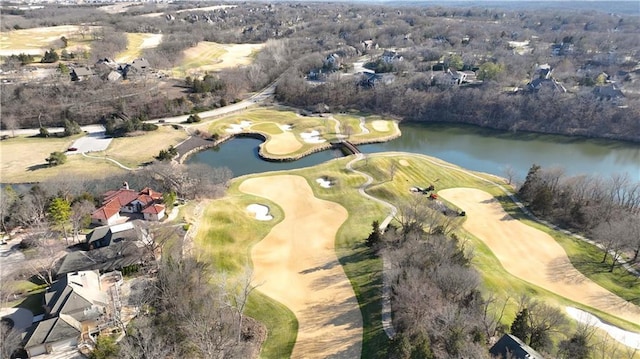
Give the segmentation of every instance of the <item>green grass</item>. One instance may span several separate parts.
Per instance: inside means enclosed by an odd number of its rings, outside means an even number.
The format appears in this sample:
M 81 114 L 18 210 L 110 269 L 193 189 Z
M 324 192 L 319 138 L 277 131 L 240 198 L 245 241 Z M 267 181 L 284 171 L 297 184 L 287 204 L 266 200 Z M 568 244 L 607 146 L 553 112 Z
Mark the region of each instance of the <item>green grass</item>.
M 297 337 L 298 323 L 292 312 L 285 306 L 258 291 L 254 291 L 251 296 L 246 309 L 246 314 L 264 324 L 267 328 L 268 336 L 262 347 L 260 357 L 263 358 L 286 358 L 290 356 Z
M 265 222 L 253 220 L 247 214 L 246 207 L 256 201 L 252 196 L 241 194 L 237 188 L 241 181 L 235 180 L 229 191 L 229 196 L 211 202 L 206 208 L 198 225 L 198 232 L 195 242 L 198 249 L 198 259 L 210 263 L 219 271 L 225 272 L 232 276 L 242 273 L 244 268 L 251 265 L 250 252 L 252 246 L 265 237 L 277 221 Z M 246 314 L 258 320 L 265 325 L 268 331 L 266 340 L 262 347 L 261 358 L 282 358 L 290 356 L 297 334 L 297 321 L 294 314 L 286 307 L 261 293 L 259 287 L 251 293 Z M 261 197 L 260 202 L 268 205 L 274 218 L 283 218 L 282 210 L 277 206 Z
M 396 126 L 389 120 L 389 132 L 376 132 L 371 127 L 369 134 L 361 134 L 359 116 L 349 115 L 337 115 L 333 118 L 313 116 L 301 116 L 287 108 L 261 108 L 253 109 L 211 121 L 200 128 L 212 134 L 223 136 L 229 135 L 227 130 L 231 124 L 239 124 L 243 121 L 251 121 L 248 131 L 260 132 L 267 138 L 266 142 L 271 141 L 273 136 L 283 133 L 280 125 L 292 125 L 292 131 L 301 147 L 288 154 L 276 154 L 265 153 L 265 155 L 278 159 L 296 157 L 316 148 L 326 147 L 328 143 L 338 139 L 336 127 L 340 128 L 340 121 L 347 123 L 354 131 L 350 139 L 362 141 L 383 138 L 396 132 Z M 321 137 L 327 141 L 320 144 L 307 143 L 300 137 L 301 133 L 307 132 L 318 131 Z M 383 119 L 378 116 L 368 116 L 364 119 L 369 122 Z M 266 151 L 267 146 L 263 146 L 261 150 Z
M 171 69 L 172 76 L 177 77 L 181 77 L 183 78 L 188 75 L 190 71 L 195 70 L 202 67 L 220 62 L 220 57 L 227 52 L 223 46 L 219 44 L 211 42 L 201 41 L 196 47 L 185 53 L 184 60 L 177 66 Z
M 389 342 L 382 329 L 381 316 L 381 282 L 382 264 L 364 245 L 364 240 L 370 232 L 372 220 L 382 220 L 389 213 L 386 208 L 372 201 L 365 200 L 356 191 L 364 181 L 363 176 L 344 170 L 346 164 L 352 157 L 331 161 L 313 167 L 287 172 L 305 177 L 318 198 L 336 202 L 345 207 L 350 215 L 338 232 L 335 243 L 337 256 L 352 284 L 360 306 L 363 319 L 363 347 L 362 358 L 384 358 Z M 413 186 L 427 186 L 433 182 L 437 190 L 456 187 L 472 187 L 487 191 L 500 199 L 505 209 L 528 224 L 548 232 L 564 246 L 573 263 L 586 274 L 601 285 L 624 298 L 640 298 L 640 285 L 617 269 L 612 275 L 603 272 L 604 268 L 598 265 L 601 253 L 587 245 L 522 217 L 499 188 L 480 178 L 496 179 L 490 175 L 476 174 L 479 179 L 460 170 L 442 168 L 438 164 L 450 165 L 439 160 L 419 155 L 395 153 L 368 155 L 368 159 L 357 162 L 354 168 L 370 173 L 375 179 L 368 193 L 396 204 L 413 196 L 408 190 Z M 237 188 L 244 178 L 234 181 L 226 198 L 216 201 L 206 211 L 206 235 L 197 242 L 205 249 L 200 253 L 224 270 L 236 271 L 250 261 L 249 254 L 251 246 L 264 237 L 275 223 L 246 221 L 245 206 L 256 201 L 250 196 L 238 193 Z M 509 325 L 515 317 L 518 299 L 524 295 L 558 306 L 571 306 L 586 310 L 606 321 L 622 328 L 638 331 L 640 326 L 568 300 L 513 276 L 504 270 L 499 261 L 484 243 L 470 234 L 460 230 L 460 235 L 468 249 L 473 252 L 473 263 L 482 276 L 484 295 L 494 294 L 499 302 L 509 301 L 501 324 Z M 262 358 L 286 358 L 294 342 L 297 325 L 292 313 L 260 294 L 252 297 L 247 314 L 265 323 L 271 334 L 264 346 Z M 335 186 L 326 190 L 316 185 L 315 179 L 324 176 L 335 179 Z M 280 208 L 262 198 L 259 202 L 268 204 L 277 219 L 283 214 Z M 392 181 L 389 170 L 393 165 L 397 168 Z M 554 338 L 556 342 L 566 337 L 560 333 Z M 408 166 L 401 166 L 400 160 L 408 162 Z M 598 275 L 608 279 L 597 279 Z

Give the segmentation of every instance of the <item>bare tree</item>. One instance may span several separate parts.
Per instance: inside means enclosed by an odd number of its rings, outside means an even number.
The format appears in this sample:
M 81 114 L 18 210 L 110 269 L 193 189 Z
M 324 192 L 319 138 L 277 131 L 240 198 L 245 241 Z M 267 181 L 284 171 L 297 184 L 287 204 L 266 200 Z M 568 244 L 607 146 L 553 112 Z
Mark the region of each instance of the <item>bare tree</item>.
M 72 226 L 73 238 L 77 241 L 79 241 L 79 233 L 82 228 L 90 221 L 89 215 L 96 209 L 93 203 L 87 200 L 82 200 L 74 203 L 71 208 L 72 209 L 70 218 Z
M 153 325 L 152 318 L 145 315 L 140 315 L 132 322 L 128 329 L 126 336 L 120 345 L 119 358 L 126 359 L 162 359 L 174 357 L 176 351 L 173 343 L 167 341 L 161 336 L 157 332 Z
M 24 263 L 25 268 L 30 274 L 34 275 L 48 285 L 52 285 L 54 281 L 54 274 L 57 266 L 57 262 L 65 255 L 65 244 L 59 240 L 52 238 L 50 229 L 46 225 L 42 225 L 37 228 L 32 230 L 32 232 L 22 240 L 24 245 L 28 247 L 32 247 L 33 250 L 27 252 L 26 259 Z

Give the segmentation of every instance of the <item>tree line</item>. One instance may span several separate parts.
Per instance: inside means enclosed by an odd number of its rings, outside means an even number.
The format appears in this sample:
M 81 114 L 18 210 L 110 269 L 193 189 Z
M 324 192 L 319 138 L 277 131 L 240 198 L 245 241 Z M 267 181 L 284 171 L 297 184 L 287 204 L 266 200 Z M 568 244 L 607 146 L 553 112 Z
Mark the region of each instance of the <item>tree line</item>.
M 602 264 L 612 255 L 609 271 L 613 271 L 618 260 L 625 256 L 633 263 L 637 263 L 640 258 L 640 183 L 634 180 L 628 175 L 613 175 L 608 178 L 582 175 L 578 176 L 566 176 L 561 168 L 543 168 L 534 164 L 529 170 L 525 180 L 518 192 L 519 196 L 535 214 L 552 222 L 585 234 L 603 246 L 604 250 Z

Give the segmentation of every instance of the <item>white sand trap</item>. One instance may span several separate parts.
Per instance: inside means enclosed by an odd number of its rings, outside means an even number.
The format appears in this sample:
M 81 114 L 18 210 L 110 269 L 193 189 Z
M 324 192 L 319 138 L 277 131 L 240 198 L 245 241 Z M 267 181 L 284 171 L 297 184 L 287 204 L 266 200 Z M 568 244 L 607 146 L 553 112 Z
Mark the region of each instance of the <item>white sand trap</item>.
M 278 125 L 281 130 L 284 131 L 291 131 L 292 127 L 292 125 L 288 124 L 284 124 L 286 125 Z
M 264 205 L 258 204 L 250 204 L 247 208 L 248 211 L 255 214 L 255 219 L 262 221 L 269 221 L 273 219 L 273 216 L 269 214 L 269 207 Z
M 505 212 L 498 201 L 490 194 L 482 190 L 467 188 L 456 188 L 439 191 L 438 194 L 466 212 L 466 218 L 463 227 L 484 242 L 495 255 L 505 269 L 513 275 L 571 300 L 602 311 L 632 323 L 640 323 L 640 308 L 608 291 L 591 280 L 574 268 L 562 247 L 548 234 L 512 218 Z
M 372 122 L 372 126 L 375 131 L 381 132 L 385 132 L 389 131 L 389 122 L 384 120 L 375 120 Z
M 243 120 L 240 124 L 231 124 L 230 123 L 229 128 L 226 129 L 226 132 L 231 133 L 237 133 L 241 132 L 252 124 L 251 121 L 247 121 Z
M 332 182 L 324 178 L 317 178 L 316 181 L 320 186 L 320 187 L 325 188 L 331 188 L 333 184 L 332 183 Z
M 319 359 L 331 358 L 338 359 L 360 358 L 362 345 L 362 318 L 354 291 L 337 258 L 334 245 L 337 231 L 347 218 L 348 212 L 339 204 L 316 198 L 309 184 L 302 176 L 280 175 L 247 179 L 239 186 L 242 192 L 266 198 L 276 203 L 284 210 L 284 220 L 273 227 L 269 234 L 252 248 L 251 255 L 254 266 L 255 283 L 264 283 L 257 289 L 280 302 L 292 310 L 298 321 L 298 335 L 290 358 Z
M 566 307 L 566 310 L 569 316 L 581 323 L 596 327 L 605 331 L 617 341 L 629 347 L 636 349 L 640 349 L 640 333 L 636 333 L 624 330 L 620 328 L 607 324 L 603 322 L 595 316 L 589 313 L 573 307 Z
M 405 167 L 409 166 L 409 164 L 407 160 L 403 159 L 399 161 L 399 163 L 400 165 Z
M 310 132 L 304 132 L 300 134 L 300 136 L 306 143 L 315 144 L 322 143 L 326 142 L 326 140 L 322 138 L 320 138 L 320 133 L 316 130 L 314 130 Z

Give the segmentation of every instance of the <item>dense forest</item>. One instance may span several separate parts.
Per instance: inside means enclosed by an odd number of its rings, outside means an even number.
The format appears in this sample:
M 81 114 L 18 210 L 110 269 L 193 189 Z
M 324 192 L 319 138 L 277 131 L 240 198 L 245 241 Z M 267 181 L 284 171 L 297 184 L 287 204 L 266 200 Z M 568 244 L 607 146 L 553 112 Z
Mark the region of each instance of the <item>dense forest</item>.
M 279 78 L 277 100 L 309 110 L 340 111 L 352 108 L 397 116 L 400 120 L 459 122 L 510 131 L 531 131 L 640 141 L 640 89 L 638 59 L 640 20 L 637 16 L 610 14 L 593 11 L 500 10 L 496 8 L 423 6 L 417 7 L 364 6 L 359 4 L 283 3 L 246 4 L 220 10 L 176 12 L 194 3 L 178 3 L 160 9 L 155 5 L 135 6 L 123 13 L 109 14 L 93 6 L 58 7 L 2 13 L 4 30 L 71 24 L 82 18 L 85 31 L 100 44 L 92 53 L 76 57 L 73 61 L 91 66 L 99 59 L 113 56 L 126 47 L 124 32 L 163 33 L 163 41 L 158 47 L 144 50 L 144 57 L 159 71 L 179 64 L 185 50 L 203 41 L 226 43 L 267 43 L 252 65 L 242 68 L 225 70 L 209 75 L 219 84 L 204 92 L 195 91 L 189 79 L 161 79 L 150 77 L 125 83 L 110 83 L 99 78 L 77 83 L 52 78 L 51 83 L 24 83 L 2 84 L 2 128 L 30 127 L 61 124 L 66 118 L 82 124 L 96 123 L 114 113 L 125 112 L 131 117 L 154 118 L 224 105 Z M 4 59 L 2 69 L 17 71 L 27 66 L 17 56 Z M 369 78 L 353 63 L 361 63 L 377 72 L 377 78 Z M 144 17 L 139 15 L 160 11 L 166 16 Z M 322 72 L 322 79 L 311 81 L 310 73 Z M 392 51 L 397 57 L 384 57 Z

